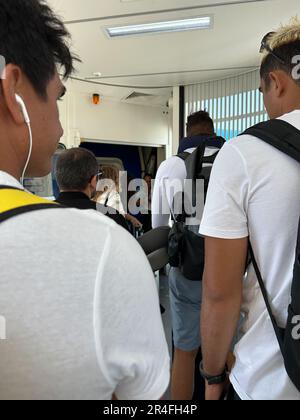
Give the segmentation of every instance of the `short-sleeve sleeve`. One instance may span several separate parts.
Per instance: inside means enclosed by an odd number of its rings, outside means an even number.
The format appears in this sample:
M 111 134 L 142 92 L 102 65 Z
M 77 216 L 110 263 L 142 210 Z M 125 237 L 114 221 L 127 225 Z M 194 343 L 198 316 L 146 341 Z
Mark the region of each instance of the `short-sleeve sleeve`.
M 249 189 L 249 184 L 246 163 L 243 157 L 237 148 L 230 142 L 223 147 L 218 156 L 213 167 L 203 216 L 200 228 L 200 233 L 205 236 L 223 239 L 240 239 L 248 236 L 247 212 Z
M 171 212 L 170 208 L 173 208 L 173 200 L 175 195 L 183 191 L 184 181 L 186 177 L 186 168 L 183 160 L 175 156 L 173 156 L 162 163 L 159 168 L 156 177 L 152 200 L 152 224 L 153 228 L 164 226 L 168 226 L 170 220 Z

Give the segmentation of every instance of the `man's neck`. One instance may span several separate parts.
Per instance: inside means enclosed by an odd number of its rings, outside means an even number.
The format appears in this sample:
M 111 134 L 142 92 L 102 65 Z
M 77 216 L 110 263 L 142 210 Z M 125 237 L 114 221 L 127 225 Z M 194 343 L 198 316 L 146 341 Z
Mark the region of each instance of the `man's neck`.
M 11 155 L 7 154 L 5 150 L 0 150 L 0 171 L 1 171 L 5 172 L 13 177 L 17 180 L 19 181 L 21 177 L 22 171 L 22 170 L 19 166 L 17 159 L 11 159 Z
M 1 179 L 0 184 L 2 185 L 3 183 L 8 185 L 12 184 L 10 185 L 17 187 L 22 187 L 21 183 L 20 185 L 20 180 L 15 178 L 13 175 L 8 173 L 8 172 L 1 169 L 0 170 L 0 177 Z
M 192 133 L 188 134 L 188 138 L 191 137 L 211 137 L 214 135 L 210 133 L 205 133 L 201 132 L 203 133 Z
M 0 170 L 7 173 L 19 181 L 22 175 L 22 172 L 24 168 L 26 159 L 23 160 L 20 155 L 18 150 L 16 149 L 14 139 L 15 141 L 15 133 L 6 123 L 4 116 L 2 115 L 0 118 Z
M 282 115 L 285 115 L 291 113 L 295 111 L 300 110 L 300 88 L 293 82 L 291 82 L 288 92 L 282 99 L 282 110 L 281 108 Z
M 300 111 L 300 103 L 299 105 L 293 106 L 294 105 L 288 106 L 286 106 L 282 112 L 282 115 L 281 116 L 289 114 L 296 111 Z
M 2 164 L 0 160 L 0 171 L 7 173 L 9 175 L 15 179 L 19 182 L 20 182 L 21 177 L 20 173 L 17 168 L 15 169 L 12 168 Z

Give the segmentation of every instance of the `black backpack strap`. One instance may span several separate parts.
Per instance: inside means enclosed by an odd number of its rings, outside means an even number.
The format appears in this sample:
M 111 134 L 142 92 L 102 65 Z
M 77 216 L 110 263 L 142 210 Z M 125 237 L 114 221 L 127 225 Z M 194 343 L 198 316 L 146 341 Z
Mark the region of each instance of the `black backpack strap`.
M 209 164 L 213 165 L 220 151 L 219 149 L 216 153 L 210 156 L 204 156 L 203 159 L 203 164 Z
M 186 160 L 190 155 L 190 153 L 186 152 L 182 152 L 184 153 L 180 153 L 176 156 L 178 157 L 185 162 Z
M 277 120 L 272 120 L 255 125 L 257 126 L 252 127 L 245 131 L 242 135 L 250 135 L 262 140 L 267 143 L 299 162 L 300 162 L 300 132 L 297 128 L 290 124 L 282 120 L 275 119 Z
M 0 185 L 0 223 L 8 220 L 16 216 L 30 212 L 40 210 L 58 208 L 62 208 L 62 206 L 47 200 L 43 199 L 18 188 Z
M 21 188 L 12 187 L 10 186 L 0 185 L 0 190 L 14 190 L 23 191 L 19 189 Z
M 251 135 L 265 142 L 294 159 L 300 163 L 300 131 L 292 125 L 282 120 L 277 119 L 261 123 L 246 130 L 242 135 Z M 279 327 L 273 314 L 266 288 L 257 263 L 251 243 L 249 243 L 249 247 L 251 258 L 256 274 L 266 305 L 270 317 L 272 322 L 281 351 L 283 353 L 284 338 L 285 330 Z
M 206 142 L 201 143 L 198 147 L 191 153 L 186 152 L 176 155 L 185 162 L 186 169 L 187 173 L 187 179 L 191 179 L 195 183 L 199 176 L 204 170 L 203 165 L 205 164 L 209 164 L 212 166 L 220 150 L 217 150 L 213 155 L 205 157 L 205 151 L 207 146 Z M 192 194 L 192 204 L 195 208 L 196 204 L 196 186 L 194 184 Z M 210 174 L 210 170 L 208 174 L 203 173 L 203 179 L 206 179 Z M 187 217 L 183 208 L 183 220 Z
M 57 204 L 52 204 L 54 205 L 48 204 L 41 204 L 37 205 L 31 205 L 12 210 L 2 213 L 0 213 L 0 224 L 16 216 L 17 216 L 31 212 L 40 210 L 64 208 L 64 207 Z
M 203 144 L 199 146 L 195 149 L 193 153 L 189 154 L 189 155 L 185 162 L 186 163 L 187 175 L 187 179 L 189 179 L 196 180 L 197 176 L 201 171 L 203 166 L 203 162 L 205 153 L 206 145 L 204 142 Z
M 273 326 L 281 351 L 282 353 L 283 351 L 284 337 L 285 330 L 280 328 L 278 325 L 276 320 L 273 314 L 271 306 L 270 306 L 268 294 L 263 280 L 257 263 L 251 243 L 249 241 L 249 249 L 251 257 L 251 261 L 252 261 L 255 271 L 265 302 L 268 312 L 272 322 Z
M 192 201 L 191 203 L 193 207 L 196 207 L 196 192 L 197 194 L 196 186 L 196 182 L 203 169 L 203 162 L 205 153 L 206 145 L 207 144 L 203 143 L 194 150 L 188 157 L 185 161 L 186 168 L 187 174 L 187 178 L 185 179 L 192 180 L 193 185 L 192 190 Z M 186 217 L 185 210 L 183 213 L 184 217 Z
M 217 150 L 213 155 L 209 156 L 205 156 L 205 150 L 208 144 L 204 143 L 199 146 L 196 149 L 193 153 L 184 152 L 177 155 L 177 156 L 185 162 L 186 162 L 189 157 L 195 153 L 197 157 L 199 163 L 199 159 L 203 164 L 209 164 L 213 165 L 214 162 L 217 156 L 221 149 Z

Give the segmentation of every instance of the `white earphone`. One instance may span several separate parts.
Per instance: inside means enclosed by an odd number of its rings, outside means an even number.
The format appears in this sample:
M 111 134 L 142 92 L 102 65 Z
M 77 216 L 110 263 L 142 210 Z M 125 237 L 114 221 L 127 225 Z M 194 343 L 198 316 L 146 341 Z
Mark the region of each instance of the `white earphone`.
M 24 102 L 22 98 L 17 94 L 15 96 L 17 102 L 20 106 L 24 117 L 24 119 L 27 124 L 30 123 L 30 119 Z
M 24 120 L 27 125 L 29 133 L 29 150 L 28 155 L 24 169 L 22 173 L 21 182 L 22 186 L 24 184 L 24 180 L 25 174 L 29 164 L 32 152 L 33 141 L 32 137 L 32 133 L 29 115 L 25 104 L 22 98 L 17 94 L 15 95 L 16 101 L 20 106 L 24 119 Z

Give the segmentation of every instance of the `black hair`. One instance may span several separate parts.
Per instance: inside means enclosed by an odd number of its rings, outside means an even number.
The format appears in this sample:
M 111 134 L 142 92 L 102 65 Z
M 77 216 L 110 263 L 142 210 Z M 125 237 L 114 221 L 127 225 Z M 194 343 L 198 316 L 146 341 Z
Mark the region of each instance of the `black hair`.
M 91 180 L 99 171 L 99 166 L 95 156 L 91 151 L 81 148 L 75 148 L 62 152 L 59 156 L 56 163 L 56 177 L 60 190 L 69 191 L 83 191 L 88 185 Z
M 214 127 L 214 123 L 212 119 L 207 111 L 200 111 L 192 114 L 188 117 L 187 126 L 187 130 L 188 132 L 195 127 L 199 126 L 199 133 L 197 134 L 209 134 L 213 135 L 215 131 Z
M 293 78 L 293 72 L 295 65 L 293 62 L 293 58 L 300 55 L 300 40 L 296 40 L 282 45 L 273 49 L 274 55 L 270 53 L 263 59 L 260 70 L 260 75 L 262 80 L 264 80 L 267 90 L 270 85 L 270 73 L 277 70 L 281 70 L 288 74 L 294 80 L 296 84 L 300 87 L 300 79 Z
M 63 75 L 66 79 L 74 70 L 74 60 L 78 60 L 76 56 L 71 54 L 68 42 L 69 34 L 62 21 L 54 13 L 44 0 L 0 0 L 0 54 L 4 57 L 6 64 L 14 64 L 20 67 L 31 83 L 35 90 L 41 97 L 46 98 L 47 85 L 54 76 L 57 64 L 63 68 Z

